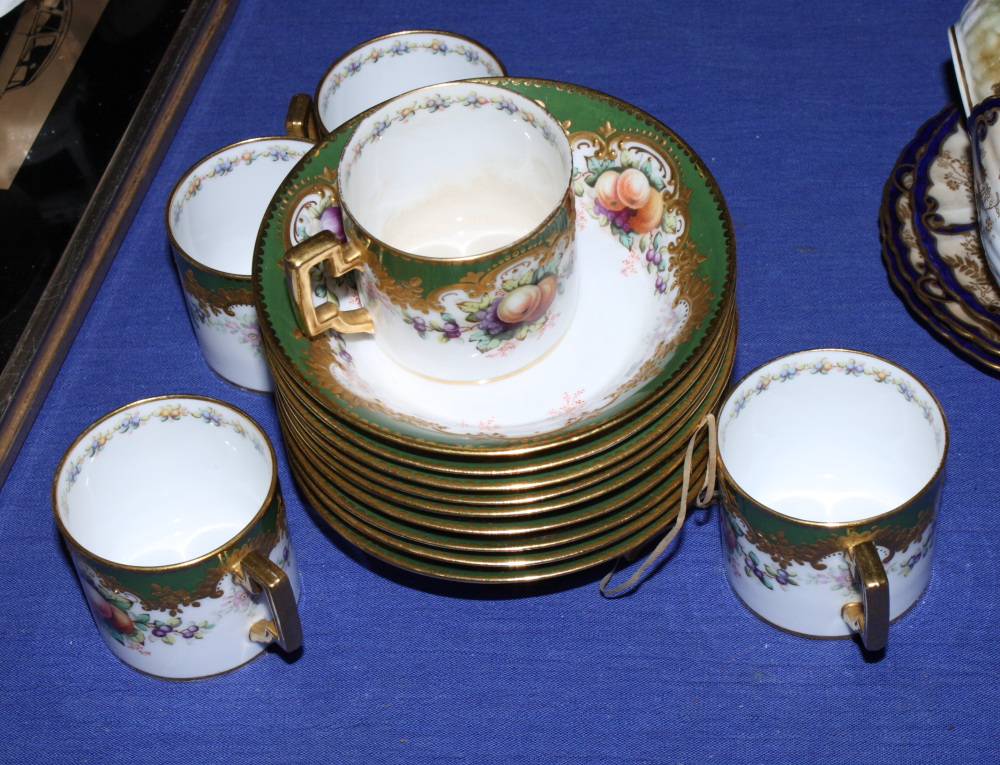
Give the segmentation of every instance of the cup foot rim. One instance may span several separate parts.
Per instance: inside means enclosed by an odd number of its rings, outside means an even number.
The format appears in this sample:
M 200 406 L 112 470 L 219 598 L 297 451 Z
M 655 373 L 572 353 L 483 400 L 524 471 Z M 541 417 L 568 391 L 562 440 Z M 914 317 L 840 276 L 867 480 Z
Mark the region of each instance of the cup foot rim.
M 800 632 L 781 626 L 764 617 L 748 605 L 737 592 L 733 586 L 728 576 L 724 575 L 730 590 L 740 604 L 754 616 L 766 624 L 782 632 L 798 637 L 816 640 L 844 640 L 853 638 L 855 633 L 840 635 L 819 635 Z M 932 574 L 924 588 L 913 602 L 900 614 L 890 621 L 890 625 L 894 624 L 911 612 L 921 601 L 934 574 Z
M 233 667 L 212 674 L 189 677 L 175 677 L 160 675 L 142 670 L 127 662 L 116 654 L 114 654 L 115 658 L 128 668 L 140 674 L 153 679 L 181 683 L 208 679 L 228 674 L 244 667 L 258 659 L 266 653 L 266 648 L 249 659 Z

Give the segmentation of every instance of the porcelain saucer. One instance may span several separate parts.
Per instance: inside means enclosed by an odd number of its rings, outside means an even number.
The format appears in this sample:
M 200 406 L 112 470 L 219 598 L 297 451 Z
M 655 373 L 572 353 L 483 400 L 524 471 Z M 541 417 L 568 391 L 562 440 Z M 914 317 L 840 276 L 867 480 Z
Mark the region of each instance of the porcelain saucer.
M 369 524 L 395 535 L 439 547 L 471 551 L 513 552 L 554 546 L 612 530 L 644 514 L 661 501 L 667 492 L 674 492 L 679 488 L 683 471 L 683 454 L 663 467 L 654 489 L 635 494 L 629 502 L 616 509 L 610 503 L 569 509 L 534 517 L 475 519 L 451 516 L 439 517 L 386 503 L 376 498 L 356 495 L 345 489 L 345 483 L 327 470 L 312 469 L 314 456 L 305 447 L 295 444 L 291 447 L 298 470 L 297 475 L 311 480 L 315 488 L 325 487 L 323 493 L 328 505 L 332 502 Z M 707 456 L 705 450 L 699 450 L 692 464 L 693 473 L 703 473 Z
M 981 337 L 986 348 L 1000 354 L 1000 291 L 990 270 L 980 239 L 975 202 L 970 140 L 956 106 L 944 111 L 931 122 L 937 126 L 916 164 L 913 188 L 913 208 L 915 228 L 929 265 L 935 270 L 945 285 L 971 313 L 972 327 Z
M 989 339 L 995 328 L 992 321 L 981 316 L 983 305 L 969 288 L 977 281 L 976 274 L 988 273 L 975 230 L 975 207 L 965 196 L 963 177 L 970 178 L 967 161 L 963 168 L 963 131 L 954 131 L 958 123 L 955 106 L 951 105 L 922 126 L 915 137 L 903 150 L 885 186 L 879 218 L 883 259 L 892 282 L 909 306 L 941 339 L 964 355 L 991 368 L 1000 370 L 1000 352 Z M 921 169 L 920 193 L 927 201 L 921 205 L 922 214 L 914 212 L 918 204 L 914 197 L 919 165 Z
M 520 581 L 506 578 L 522 569 L 585 561 L 585 567 L 610 559 L 597 554 L 603 551 L 618 550 L 611 557 L 640 545 L 660 531 L 676 517 L 678 497 L 676 489 L 668 487 L 651 498 L 650 507 L 637 517 L 581 541 L 571 539 L 555 546 L 538 549 L 527 542 L 522 550 L 512 552 L 503 548 L 517 543 L 494 543 L 498 550 L 480 552 L 459 550 L 443 546 L 449 539 L 425 531 L 406 529 L 400 524 L 394 524 L 394 533 L 388 533 L 362 519 L 371 511 L 338 490 L 336 486 L 316 476 L 304 476 L 299 469 L 300 484 L 317 509 L 336 530 L 358 545 L 379 557 L 409 570 L 441 576 L 400 562 L 398 556 L 414 556 L 436 566 L 460 566 L 478 570 L 487 577 L 473 581 Z M 703 464 L 698 468 L 692 480 L 703 480 Z M 363 539 L 363 543 L 347 532 L 348 528 Z M 551 576 L 569 572 L 559 567 Z M 394 553 L 395 559 L 385 556 L 386 551 Z M 422 537 L 422 542 L 415 541 L 414 537 Z
M 705 397 L 716 380 L 729 381 L 736 340 L 734 331 L 726 331 L 720 338 L 721 342 L 693 367 L 687 379 L 642 416 L 596 439 L 563 451 L 505 463 L 485 462 L 481 465 L 454 463 L 444 464 L 444 460 L 427 458 L 426 463 L 402 459 L 412 456 L 348 430 L 346 425 L 312 410 L 292 391 L 286 390 L 281 367 L 276 367 L 276 402 L 283 427 L 293 426 L 306 433 L 326 459 L 357 467 L 359 472 L 389 485 L 402 486 L 411 493 L 428 496 L 474 493 L 488 504 L 534 501 L 599 483 L 656 455 L 673 440 L 701 399 Z M 440 474 L 445 467 L 464 471 L 458 475 Z
M 737 321 L 734 306 L 703 353 L 656 403 L 638 415 L 589 439 L 583 439 L 540 454 L 528 449 L 524 454 L 420 453 L 349 424 L 325 410 L 282 364 L 272 361 L 277 398 L 300 416 L 304 425 L 336 453 L 343 453 L 367 466 L 406 481 L 454 491 L 530 491 L 597 472 L 609 473 L 616 465 L 661 442 L 682 413 L 678 406 L 691 389 L 707 388 L 717 371 L 731 372 L 737 337 Z M 266 341 L 265 352 L 271 353 Z
M 515 376 L 481 385 L 454 385 L 421 378 L 401 368 L 380 351 L 372 337 L 331 334 L 311 342 L 297 331 L 280 264 L 299 203 L 324 184 L 328 187 L 351 125 L 337 131 L 299 163 L 276 196 L 262 226 L 255 259 L 254 287 L 264 330 L 281 354 L 278 361 L 316 395 L 333 414 L 358 428 L 412 449 L 444 453 L 515 453 L 564 445 L 610 428 L 651 406 L 704 352 L 732 298 L 735 270 L 732 229 L 722 196 L 706 168 L 681 139 L 653 118 L 605 94 L 557 82 L 504 79 L 492 81 L 543 100 L 550 112 L 569 125 L 574 150 L 580 307 L 562 342 L 542 361 Z M 604 209 L 593 186 L 604 171 L 637 168 L 670 198 L 657 228 L 641 234 L 631 230 L 628 220 Z
M 415 494 L 405 483 L 379 476 L 363 476 L 353 467 L 339 460 L 330 458 L 315 448 L 313 441 L 300 432 L 292 432 L 285 442 L 294 441 L 305 452 L 311 453 L 316 470 L 340 489 L 354 498 L 392 514 L 394 508 L 404 507 L 437 520 L 443 516 L 490 520 L 536 516 L 577 507 L 607 514 L 618 509 L 659 484 L 667 466 L 682 458 L 688 441 L 706 412 L 714 410 L 728 387 L 728 377 L 717 379 L 710 392 L 699 399 L 697 406 L 684 420 L 683 426 L 657 454 L 599 483 L 578 488 L 570 484 L 570 492 L 555 492 L 552 496 L 508 495 L 505 502 L 496 501 L 485 503 L 476 495 L 456 493 L 448 496 L 427 497 Z

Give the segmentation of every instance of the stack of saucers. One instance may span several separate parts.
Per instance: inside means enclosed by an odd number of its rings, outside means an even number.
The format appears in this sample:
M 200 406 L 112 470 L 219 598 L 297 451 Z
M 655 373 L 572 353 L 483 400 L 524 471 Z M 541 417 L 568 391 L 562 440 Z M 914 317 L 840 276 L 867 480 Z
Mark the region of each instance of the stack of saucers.
M 335 172 L 356 120 L 335 131 L 297 166 L 275 197 L 262 225 L 254 262 L 254 291 L 290 466 L 304 496 L 334 529 L 368 553 L 407 570 L 448 579 L 487 583 L 522 582 L 569 574 L 638 549 L 670 527 L 677 514 L 686 446 L 706 413 L 716 411 L 729 388 L 736 338 L 735 247 L 726 204 L 704 164 L 677 135 L 649 115 L 604 94 L 553 81 L 505 78 L 488 81 L 543 103 L 568 132 L 573 155 L 579 301 L 573 323 L 550 354 L 518 374 L 482 384 L 456 385 L 415 375 L 386 356 L 372 336 L 328 331 L 311 340 L 299 328 L 282 266 L 286 251 L 308 235 L 309 208 L 337 206 Z M 603 172 L 640 170 L 665 197 L 664 213 L 656 227 L 641 234 L 600 203 L 596 181 Z M 316 273 L 313 302 L 335 301 L 347 309 L 363 303 L 349 282 Z M 694 452 L 691 485 L 698 485 L 706 470 L 707 445 L 700 442 Z
M 880 215 L 883 258 L 891 279 L 908 305 L 941 339 L 971 359 L 993 370 L 1000 370 L 1000 289 L 991 271 L 980 237 L 972 164 L 972 148 L 959 106 L 953 103 L 926 122 L 904 148 L 885 187 Z

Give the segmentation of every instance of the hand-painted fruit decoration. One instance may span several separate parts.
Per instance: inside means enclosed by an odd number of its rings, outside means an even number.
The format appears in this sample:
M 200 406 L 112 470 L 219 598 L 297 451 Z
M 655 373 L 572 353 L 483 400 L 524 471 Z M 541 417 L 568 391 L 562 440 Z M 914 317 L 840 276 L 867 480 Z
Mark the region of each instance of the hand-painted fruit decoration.
M 617 191 L 617 185 L 620 177 L 619 173 L 613 170 L 608 170 L 599 177 L 595 186 L 595 192 L 598 200 L 603 206 L 609 210 L 616 211 L 621 210 L 625 205 L 618 196 Z
M 616 184 L 616 194 L 618 199 L 629 208 L 636 209 L 642 208 L 650 198 L 650 185 L 645 174 L 636 168 L 628 168 L 621 173 Z
M 564 237 L 552 252 L 539 263 L 532 255 L 521 262 L 503 266 L 502 276 L 490 276 L 490 284 L 467 299 L 440 313 L 417 313 L 403 308 L 401 317 L 424 339 L 432 337 L 442 343 L 456 341 L 473 343 L 478 351 L 488 353 L 506 343 L 508 350 L 521 341 L 549 326 L 561 313 L 549 313 L 556 296 L 565 292 L 567 280 L 573 272 L 573 262 L 568 239 Z M 563 206 L 554 220 L 555 229 L 564 230 L 571 226 L 568 210 Z M 633 212 L 619 204 L 623 216 Z
M 88 601 L 94 610 L 101 618 L 108 619 L 112 616 L 112 607 L 91 584 L 83 581 L 83 589 Z
M 544 315 L 551 305 L 558 291 L 558 281 L 555 275 L 551 274 L 541 279 L 535 286 L 540 291 L 540 298 L 534 310 L 523 319 L 524 322 L 530 323 L 538 320 Z
M 496 310 L 497 316 L 504 323 L 512 324 L 527 320 L 528 316 L 532 314 L 540 302 L 542 294 L 538 286 L 530 284 L 518 287 L 503 297 Z
M 645 261 L 645 268 L 655 280 L 654 289 L 658 295 L 668 294 L 671 282 L 670 267 L 672 256 L 686 235 L 684 196 L 679 193 L 681 187 L 672 162 L 638 139 L 629 147 L 623 135 L 621 141 L 614 142 L 614 150 L 602 141 L 594 155 L 585 157 L 585 167 L 575 165 L 572 187 L 585 213 L 631 253 L 622 274 L 637 273 L 636 266 Z
M 107 619 L 109 625 L 123 635 L 131 634 L 135 629 L 135 625 L 130 616 L 118 607 L 110 605 L 111 615 Z
M 662 197 L 659 193 L 652 193 L 644 205 L 638 209 L 629 222 L 633 231 L 639 234 L 645 234 L 650 232 L 660 224 L 664 211 L 664 205 Z

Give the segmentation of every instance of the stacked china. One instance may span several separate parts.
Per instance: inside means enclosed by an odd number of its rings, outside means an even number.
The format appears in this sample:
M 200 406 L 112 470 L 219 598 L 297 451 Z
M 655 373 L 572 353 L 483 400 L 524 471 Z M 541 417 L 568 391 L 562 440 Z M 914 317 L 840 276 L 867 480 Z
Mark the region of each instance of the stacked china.
M 729 388 L 736 339 L 735 250 L 730 219 L 720 192 L 700 158 L 668 127 L 626 103 L 584 88 L 546 80 L 491 77 L 419 88 L 362 113 L 334 129 L 299 162 L 275 195 L 263 220 L 254 256 L 253 292 L 289 461 L 298 486 L 320 516 L 342 535 L 372 555 L 408 570 L 447 579 L 489 583 L 532 581 L 590 568 L 642 547 L 671 527 L 679 509 L 686 448 L 706 414 L 716 412 Z M 537 198 L 539 214 L 509 235 L 482 236 L 470 223 L 444 242 L 425 247 L 415 232 L 446 227 L 448 217 L 469 222 L 497 212 L 508 223 Z M 396 36 L 354 53 L 357 63 L 327 75 L 334 82 L 365 73 L 365 62 L 443 54 L 426 40 Z M 689 466 L 694 486 L 707 470 L 708 445 L 701 436 Z M 319 133 L 329 130 L 326 98 L 338 88 L 321 85 L 314 105 Z M 459 56 L 471 64 L 484 60 L 467 43 Z

